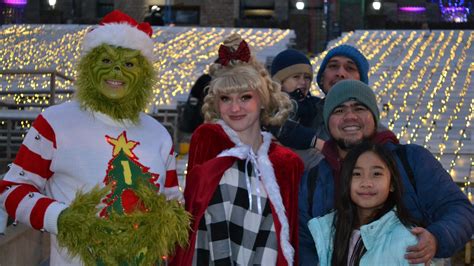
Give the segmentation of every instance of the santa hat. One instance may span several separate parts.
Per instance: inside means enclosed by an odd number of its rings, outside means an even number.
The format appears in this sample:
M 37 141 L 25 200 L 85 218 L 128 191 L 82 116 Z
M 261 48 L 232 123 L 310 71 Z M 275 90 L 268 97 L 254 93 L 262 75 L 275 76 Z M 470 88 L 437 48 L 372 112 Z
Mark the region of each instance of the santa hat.
M 83 41 L 83 49 L 86 53 L 103 44 L 107 44 L 119 47 L 127 48 L 141 51 L 141 54 L 147 58 L 151 62 L 155 61 L 153 51 L 154 46 L 152 38 L 153 30 L 148 22 L 140 23 L 140 24 L 128 15 L 117 10 L 114 10 L 103 18 L 99 24 L 100 25 L 86 34 Z

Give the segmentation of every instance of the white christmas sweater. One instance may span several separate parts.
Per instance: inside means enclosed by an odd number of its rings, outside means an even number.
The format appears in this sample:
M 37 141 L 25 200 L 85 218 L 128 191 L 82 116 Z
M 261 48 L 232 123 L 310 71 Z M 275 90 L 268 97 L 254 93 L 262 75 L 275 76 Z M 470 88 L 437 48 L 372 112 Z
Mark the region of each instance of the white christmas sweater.
M 125 179 L 130 178 L 130 167 L 135 167 L 151 174 L 151 179 L 167 197 L 182 200 L 182 195 L 178 188 L 176 169 L 172 140 L 166 129 L 152 117 L 141 112 L 138 125 L 127 121 L 118 122 L 105 114 L 84 110 L 76 100 L 48 108 L 37 118 L 28 132 L 13 164 L 0 183 L 0 206 L 17 221 L 31 226 L 36 229 L 52 233 L 51 238 L 51 265 L 81 265 L 78 258 L 69 258 L 64 250 L 58 249 L 56 238 L 58 216 L 74 199 L 77 191 L 88 191 L 98 184 L 102 186 L 106 183 L 106 175 L 115 167 L 122 166 Z M 122 161 L 113 161 L 121 155 Z

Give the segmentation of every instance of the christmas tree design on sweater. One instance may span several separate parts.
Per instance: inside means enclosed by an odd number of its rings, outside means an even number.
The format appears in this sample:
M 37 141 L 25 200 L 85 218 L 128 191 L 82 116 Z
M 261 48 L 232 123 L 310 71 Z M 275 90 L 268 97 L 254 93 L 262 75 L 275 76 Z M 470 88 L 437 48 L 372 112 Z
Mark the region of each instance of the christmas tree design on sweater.
M 111 191 L 102 202 L 106 205 L 100 213 L 100 217 L 106 217 L 113 211 L 118 214 L 128 214 L 136 210 L 147 211 L 134 191 L 137 189 L 139 182 L 151 185 L 158 193 L 159 189 L 159 184 L 155 184 L 160 175 L 149 172 L 149 167 L 143 166 L 138 160 L 139 158 L 133 153 L 133 149 L 141 143 L 129 139 L 128 141 L 125 130 L 116 138 L 106 136 L 107 142 L 113 146 L 112 158 L 109 162 L 104 183 L 107 185 L 112 184 Z

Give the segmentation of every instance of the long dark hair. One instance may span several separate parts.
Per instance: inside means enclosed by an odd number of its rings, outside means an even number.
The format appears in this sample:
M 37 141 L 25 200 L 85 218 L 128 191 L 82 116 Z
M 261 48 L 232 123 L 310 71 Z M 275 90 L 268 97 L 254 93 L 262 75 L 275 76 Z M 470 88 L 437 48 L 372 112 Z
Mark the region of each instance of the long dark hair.
M 380 210 L 371 219 L 369 223 L 378 219 L 396 206 L 396 215 L 405 226 L 409 227 L 417 224 L 409 215 L 402 201 L 403 186 L 397 166 L 393 154 L 381 145 L 368 142 L 363 142 L 351 150 L 344 159 L 341 172 L 341 194 L 336 200 L 336 211 L 333 223 L 335 229 L 334 242 L 334 247 L 332 257 L 332 266 L 347 265 L 348 254 L 349 250 L 349 244 L 353 230 L 360 226 L 358 217 L 357 206 L 352 200 L 350 195 L 353 170 L 359 157 L 366 152 L 372 152 L 378 156 L 387 166 L 390 173 L 390 183 L 394 191 L 389 193 L 388 197 Z M 357 264 L 363 254 L 363 251 L 357 259 L 356 257 Z

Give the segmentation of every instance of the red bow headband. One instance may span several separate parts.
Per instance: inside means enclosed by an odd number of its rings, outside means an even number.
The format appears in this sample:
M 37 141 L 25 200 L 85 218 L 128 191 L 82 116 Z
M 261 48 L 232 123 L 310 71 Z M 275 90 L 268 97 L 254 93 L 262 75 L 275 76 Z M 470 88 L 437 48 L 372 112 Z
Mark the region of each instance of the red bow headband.
M 244 41 L 246 40 L 242 40 L 239 45 L 238 49 L 235 51 L 231 51 L 233 50 L 229 47 L 224 45 L 220 45 L 218 52 L 219 57 L 218 60 L 219 63 L 224 66 L 227 66 L 231 60 L 237 60 L 245 62 L 249 62 L 251 53 L 248 44 Z

